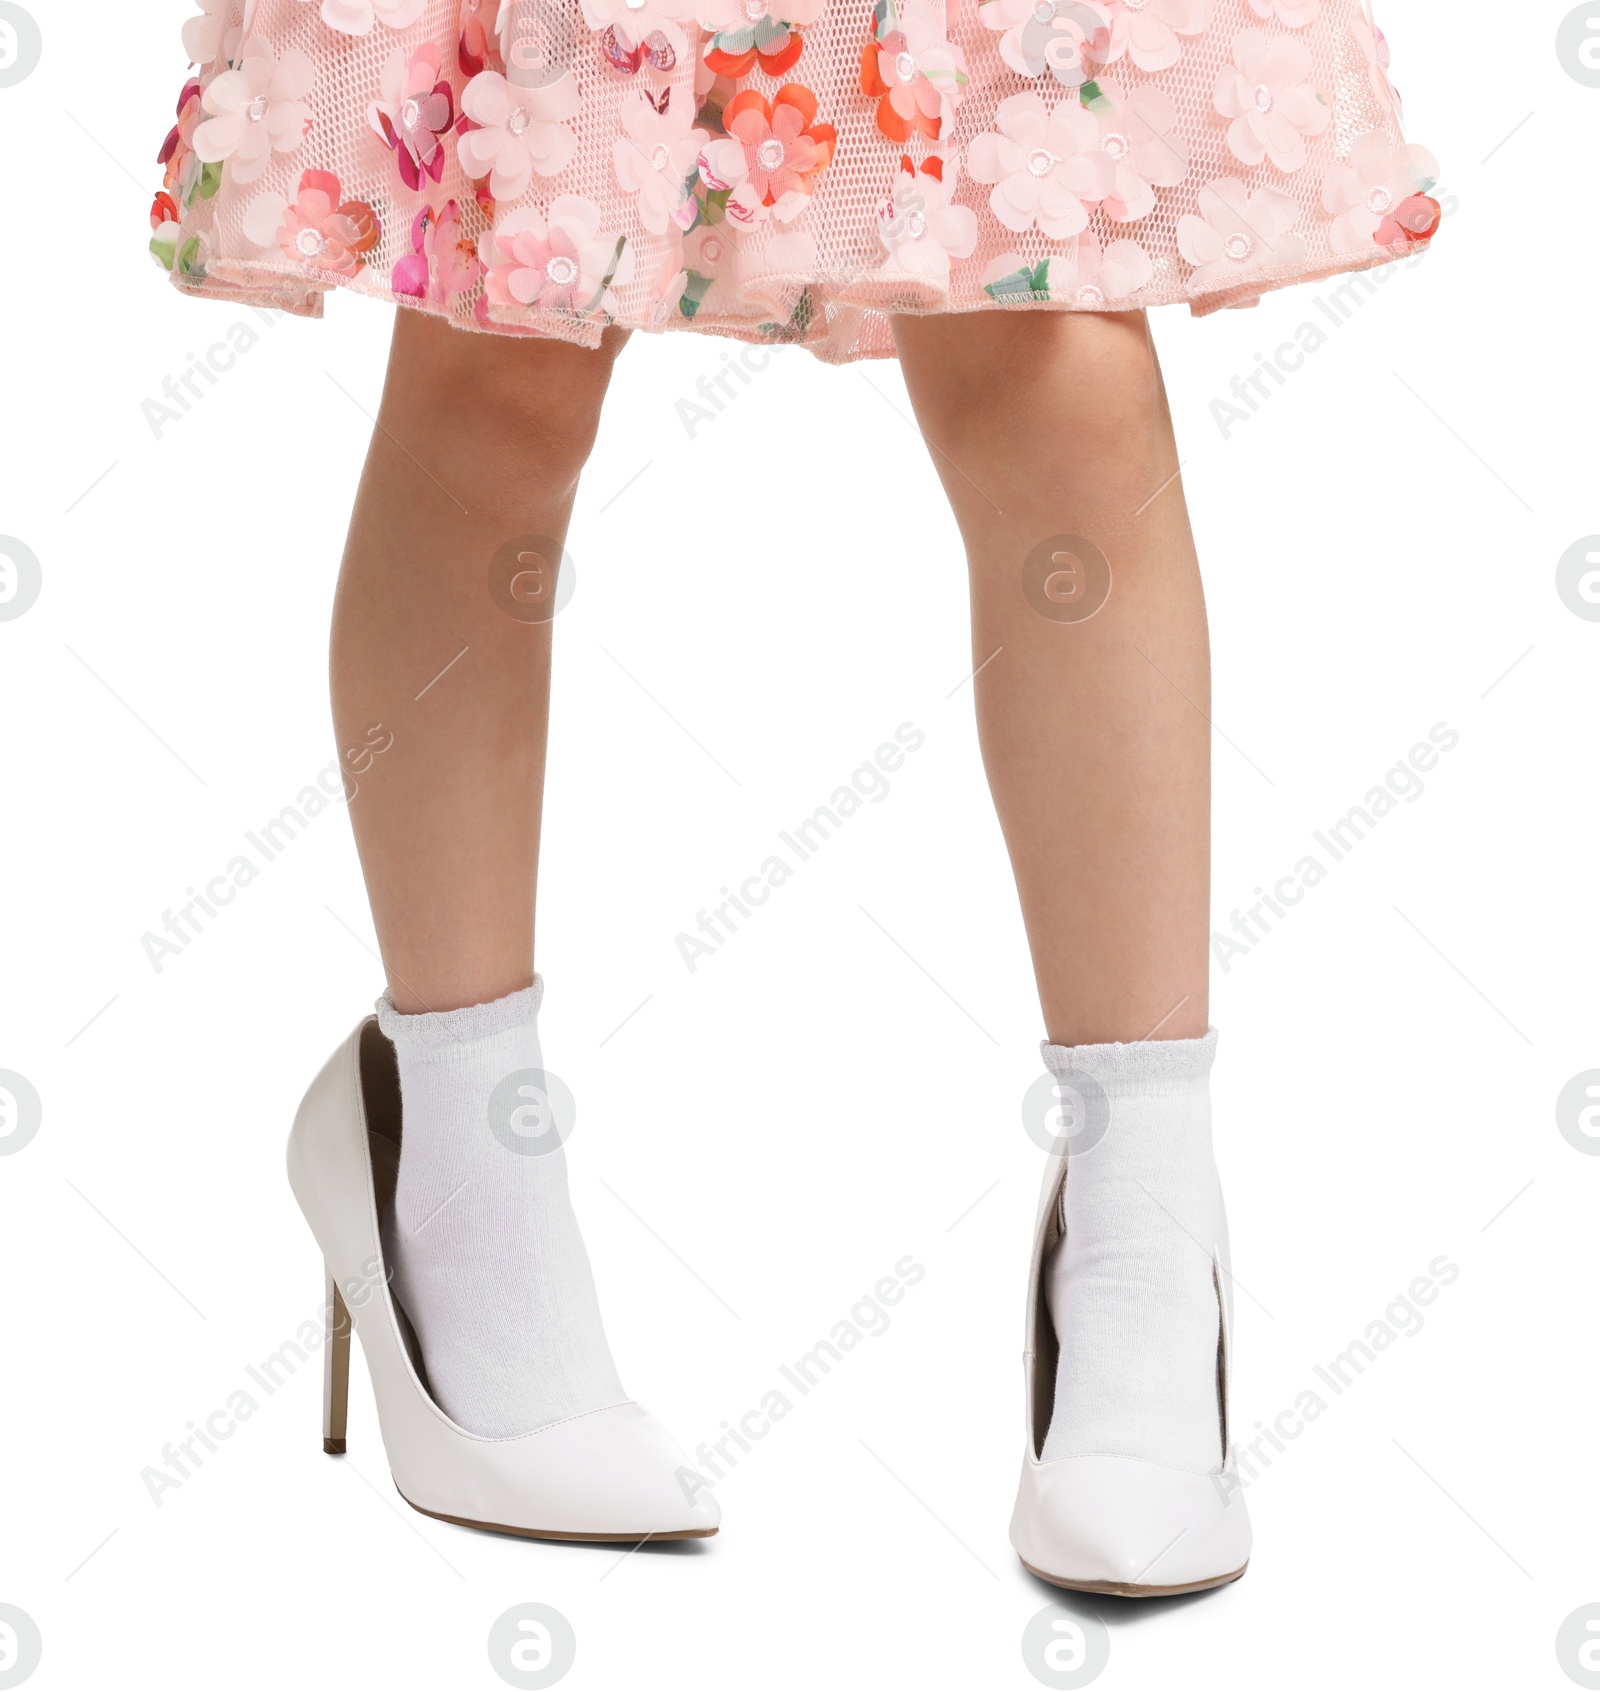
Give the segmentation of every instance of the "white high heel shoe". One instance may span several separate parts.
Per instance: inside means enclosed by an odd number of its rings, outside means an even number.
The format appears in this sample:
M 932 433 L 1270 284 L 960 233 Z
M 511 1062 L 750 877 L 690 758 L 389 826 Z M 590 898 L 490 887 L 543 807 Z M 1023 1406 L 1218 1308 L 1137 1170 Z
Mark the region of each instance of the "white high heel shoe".
M 449 1419 L 427 1391 L 419 1349 L 389 1285 L 380 1236 L 381 1208 L 392 1196 L 401 1132 L 400 1092 L 393 1050 L 370 1016 L 359 1025 L 315 1078 L 297 1114 L 287 1150 L 290 1184 L 325 1258 L 329 1305 L 323 1419 L 324 1451 L 345 1451 L 351 1321 L 368 1365 L 392 1476 L 403 1499 L 419 1512 L 456 1523 L 536 1538 L 627 1541 L 708 1537 L 718 1531 L 720 1508 L 701 1482 L 685 1491 L 679 1473 L 699 1478 L 665 1429 L 637 1402 L 609 1406 L 515 1437 L 490 1439 L 470 1433 Z
M 1217 1469 L 1207 1475 L 1126 1455 L 1094 1454 L 1040 1460 L 1054 1405 L 1059 1351 L 1045 1292 L 1045 1264 L 1065 1229 L 1064 1193 L 1069 1159 L 1064 1153 L 1048 1160 L 1037 1214 L 1027 1298 L 1024 1360 L 1026 1449 L 1010 1531 L 1011 1542 L 1028 1571 L 1062 1588 L 1135 1597 L 1167 1596 L 1229 1584 L 1244 1574 L 1251 1551 L 1251 1531 L 1228 1435 L 1228 1378 L 1231 1350 L 1231 1301 L 1226 1231 L 1213 1251 L 1213 1277 L 1218 1299 L 1217 1392 Z

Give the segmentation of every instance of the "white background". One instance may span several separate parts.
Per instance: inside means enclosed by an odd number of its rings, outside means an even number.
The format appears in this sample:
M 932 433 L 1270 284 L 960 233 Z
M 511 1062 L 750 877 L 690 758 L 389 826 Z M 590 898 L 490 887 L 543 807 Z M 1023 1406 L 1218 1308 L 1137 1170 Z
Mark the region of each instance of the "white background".
M 1005 1538 L 1020 1450 L 1021 1285 L 1040 1158 L 1017 1114 L 1042 1032 L 1017 907 L 974 746 L 962 558 L 892 364 L 833 370 L 789 350 L 692 442 L 673 411 L 723 345 L 683 334 L 628 349 L 570 536 L 579 588 L 560 621 L 540 924 L 546 1055 L 583 1102 L 572 1177 L 623 1379 L 691 1448 L 741 1414 L 907 1252 L 928 1269 L 883 1335 L 862 1345 L 723 1482 L 724 1533 L 710 1544 L 636 1552 L 518 1542 L 423 1519 L 393 1494 L 359 1363 L 346 1461 L 320 1455 L 316 1369 L 304 1368 L 158 1510 L 139 1476 L 318 1308 L 321 1266 L 282 1176 L 282 1141 L 304 1083 L 381 986 L 346 817 L 326 814 L 159 975 L 139 943 L 330 759 L 324 631 L 367 420 L 380 385 L 389 312 L 336 297 L 323 324 L 283 321 L 159 441 L 139 404 L 245 312 L 173 293 L 142 250 L 187 8 L 40 1 L 44 64 L 0 99 L 6 238 L 3 529 L 38 553 L 44 592 L 0 633 L 5 829 L 0 1061 L 40 1090 L 43 1131 L 0 1167 L 1 1593 L 44 1630 L 39 1686 L 498 1686 L 484 1647 L 494 1617 L 527 1599 L 559 1607 L 580 1641 L 569 1686 L 1029 1686 L 1021 1630 L 1055 1594 L 1020 1570 Z M 1156 318 L 1206 571 L 1216 657 L 1216 928 L 1442 721 L 1461 744 L 1253 953 L 1214 973 L 1217 1129 L 1238 1273 L 1236 1423 L 1272 1419 L 1440 1253 L 1460 1278 L 1247 1492 L 1258 1544 L 1248 1577 L 1218 1594 L 1158 1604 L 1094 1603 L 1113 1635 L 1103 1686 L 1566 1686 L 1553 1645 L 1562 1618 L 1600 1597 L 1594 1558 L 1594 1209 L 1600 1166 L 1557 1134 L 1557 1092 L 1600 1059 L 1595 970 L 1595 662 L 1600 632 L 1556 595 L 1559 555 L 1597 530 L 1593 207 L 1600 95 L 1563 73 L 1552 44 L 1565 5 L 1383 5 L 1411 135 L 1435 149 L 1458 206 L 1432 256 L 1396 275 L 1251 422 L 1224 442 L 1207 405 L 1315 311 L 1311 288 L 1198 323 L 1174 308 Z M 688 973 L 673 939 L 906 720 L 927 745 L 717 956 Z

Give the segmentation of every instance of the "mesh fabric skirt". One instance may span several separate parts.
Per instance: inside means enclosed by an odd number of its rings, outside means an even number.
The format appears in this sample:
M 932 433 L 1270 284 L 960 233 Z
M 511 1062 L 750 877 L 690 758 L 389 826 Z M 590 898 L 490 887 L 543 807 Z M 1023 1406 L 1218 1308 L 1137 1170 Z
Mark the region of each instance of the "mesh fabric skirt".
M 1404 141 L 1383 38 L 1359 0 L 750 0 L 201 0 L 182 37 L 192 69 L 160 157 L 166 179 L 152 210 L 152 251 L 183 290 L 318 316 L 327 290 L 341 286 L 436 313 L 469 328 L 596 344 L 605 326 L 703 331 L 806 346 L 829 362 L 892 355 L 892 314 L 1032 309 L 1127 310 L 1183 300 L 1197 313 L 1254 302 L 1266 290 L 1419 252 L 1439 224 L 1433 156 Z

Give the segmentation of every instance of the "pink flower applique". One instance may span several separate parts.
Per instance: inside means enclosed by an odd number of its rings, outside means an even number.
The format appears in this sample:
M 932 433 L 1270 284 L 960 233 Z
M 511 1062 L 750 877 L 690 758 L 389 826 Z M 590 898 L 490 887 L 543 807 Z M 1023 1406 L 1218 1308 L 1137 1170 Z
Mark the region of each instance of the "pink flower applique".
M 209 116 L 195 128 L 193 142 L 196 155 L 205 163 L 228 163 L 233 179 L 242 184 L 256 181 L 264 172 L 273 152 L 288 153 L 298 149 L 312 125 L 311 110 L 304 98 L 312 89 L 315 73 L 311 58 L 296 48 L 287 49 L 280 57 L 261 39 L 245 42 L 238 67 L 218 74 L 204 91 L 201 104 Z
M 457 58 L 461 75 L 470 78 L 487 69 L 503 73 L 506 67 L 501 54 L 498 32 L 495 27 L 500 0 L 460 0 Z
M 830 163 L 837 136 L 833 125 L 816 122 L 818 106 L 815 94 L 801 83 L 787 83 L 769 100 L 756 89 L 743 89 L 730 100 L 722 115 L 728 134 L 708 142 L 699 155 L 698 172 L 709 198 L 723 194 L 726 218 L 738 228 L 753 229 L 771 221 L 791 223 L 809 203 L 816 177 Z
M 969 258 L 976 248 L 978 233 L 977 216 L 969 207 L 952 204 L 957 171 L 936 157 L 928 157 L 915 167 L 909 156 L 903 155 L 888 196 L 877 209 L 879 235 L 887 254 L 884 271 L 912 274 L 947 290 L 952 258 Z
M 970 82 L 962 49 L 946 39 L 942 6 L 936 9 L 922 0 L 875 0 L 872 39 L 862 51 L 860 77 L 862 92 L 877 100 L 877 128 L 887 138 L 902 144 L 918 133 L 934 141 L 944 134 Z
M 1267 159 L 1280 171 L 1290 175 L 1304 167 L 1306 160 L 1305 137 L 1323 134 L 1328 127 L 1331 115 L 1310 84 L 1311 53 L 1302 39 L 1291 36 L 1270 37 L 1254 26 L 1237 32 L 1232 41 L 1233 64 L 1220 67 L 1214 90 L 1215 110 L 1230 121 L 1227 136 L 1230 149 L 1241 162 L 1254 166 Z
M 396 154 L 400 177 L 408 189 L 419 191 L 424 174 L 437 183 L 442 175 L 446 152 L 441 137 L 451 128 L 455 115 L 451 84 L 440 76 L 441 56 L 437 45 L 428 42 L 408 57 L 403 48 L 394 49 L 381 72 L 379 99 L 369 107 L 369 121 L 377 134 Z
M 1206 184 L 1197 195 L 1198 214 L 1186 214 L 1177 223 L 1177 243 L 1182 257 L 1194 267 L 1190 280 L 1203 286 L 1229 284 L 1262 272 L 1293 266 L 1306 258 L 1306 242 L 1293 229 L 1300 215 L 1297 201 L 1279 189 L 1264 186 L 1253 193 L 1237 178 L 1224 178 Z
M 177 121 L 166 137 L 156 161 L 165 167 L 163 183 L 165 191 L 184 209 L 196 199 L 206 200 L 215 196 L 221 183 L 223 168 L 221 163 L 204 163 L 194 151 L 193 136 L 203 116 L 200 82 L 191 76 L 180 92 L 176 110 Z
M 689 90 L 681 86 L 662 96 L 662 105 L 633 88 L 620 107 L 618 120 L 622 133 L 613 145 L 615 173 L 622 190 L 636 195 L 641 225 L 652 234 L 663 234 L 671 223 L 682 229 L 692 226 L 697 214 L 692 195 L 700 149 L 712 139 L 708 131 L 694 127 L 694 100 Z
M 227 24 L 233 0 L 197 0 L 200 10 L 199 14 L 187 20 L 182 27 L 182 41 L 191 63 L 202 68 L 208 67 L 221 56 L 231 63 L 241 35 L 239 27 Z
M 340 180 L 334 173 L 312 168 L 302 173 L 294 201 L 272 193 L 260 195 L 245 211 L 244 231 L 257 247 L 278 246 L 282 253 L 309 274 L 352 279 L 366 266 L 366 256 L 377 246 L 381 231 L 374 209 L 366 202 L 344 199 Z
M 592 200 L 572 194 L 555 197 L 546 216 L 533 206 L 512 211 L 479 238 L 479 256 L 486 274 L 481 313 L 486 317 L 486 305 L 530 307 L 588 317 L 614 317 L 617 307 L 610 289 L 631 279 L 633 251 L 622 235 L 601 231 L 601 210 Z
M 1102 199 L 1102 210 L 1115 222 L 1131 222 L 1143 218 L 1155 208 L 1155 188 L 1176 186 L 1188 176 L 1189 160 L 1186 142 L 1172 134 L 1179 118 L 1174 102 L 1163 90 L 1147 84 L 1127 94 L 1119 83 L 1097 78 L 1082 88 L 1083 107 L 1094 117 L 1098 131 L 1098 148 L 1112 164 L 1112 180 Z
M 1317 21 L 1321 10 L 1321 0 L 1248 0 L 1249 7 L 1258 17 L 1270 21 L 1274 20 L 1285 27 L 1298 30 Z
M 554 176 L 566 167 L 576 150 L 576 138 L 566 122 L 578 115 L 581 105 L 577 82 L 569 70 L 556 70 L 550 80 L 538 85 L 515 84 L 501 74 L 487 70 L 474 77 L 462 92 L 462 112 L 469 125 L 458 137 L 458 156 L 466 175 L 475 180 L 488 178 L 490 195 L 498 202 L 517 199 L 526 191 L 533 175 Z
M 325 25 L 338 32 L 353 36 L 363 36 L 371 32 L 377 22 L 381 21 L 393 30 L 406 29 L 422 15 L 425 0 L 321 0 L 320 15 Z
M 1330 165 L 1322 185 L 1322 205 L 1333 219 L 1328 235 L 1333 252 L 1343 255 L 1363 251 L 1375 245 L 1403 250 L 1431 238 L 1438 226 L 1441 208 L 1428 194 L 1438 180 L 1438 165 L 1430 151 L 1418 145 L 1394 145 L 1382 131 L 1371 131 L 1356 140 L 1348 160 Z
M 412 224 L 412 250 L 395 265 L 390 281 L 393 293 L 442 305 L 473 286 L 482 270 L 473 241 L 462 236 L 458 203 L 452 198 L 440 209 L 425 205 L 417 212 Z
M 978 16 L 987 28 L 1001 33 L 1000 57 L 1013 70 L 1026 77 L 1037 77 L 1048 71 L 1061 86 L 1078 87 L 1089 78 L 1090 45 L 1111 30 L 1110 12 L 1103 0 L 979 0 Z
M 1031 265 L 1014 252 L 1000 255 L 986 267 L 981 281 L 989 296 L 999 302 L 1052 301 L 1084 310 L 1104 310 L 1130 298 L 1148 284 L 1155 270 L 1147 250 L 1131 239 L 1121 238 L 1103 246 L 1093 231 L 1085 231 L 1072 241 L 1064 253 L 1051 254 Z
M 646 63 L 662 74 L 670 73 L 689 56 L 688 39 L 681 25 L 694 15 L 695 0 L 581 0 L 583 17 L 591 30 L 599 33 L 601 54 L 613 69 L 630 76 Z
M 994 216 L 1007 229 L 1020 233 L 1036 227 L 1051 238 L 1065 239 L 1087 228 L 1089 210 L 1112 190 L 1116 169 L 1113 159 L 1099 147 L 1099 128 L 1094 117 L 1073 99 L 1063 98 L 1050 108 L 1039 94 L 1029 91 L 1008 96 L 994 111 L 998 132 L 984 132 L 973 138 L 967 153 L 967 172 L 977 182 L 992 185 L 988 203 Z
M 799 60 L 804 46 L 799 30 L 822 16 L 826 0 L 698 0 L 697 21 L 708 34 L 703 53 L 703 60 L 716 74 L 738 79 L 757 66 L 768 76 L 780 77 Z
M 1089 55 L 1099 64 L 1116 63 L 1126 56 L 1140 71 L 1153 72 L 1170 68 L 1178 63 L 1183 51 L 1181 38 L 1191 38 L 1202 34 L 1211 26 L 1216 0 L 1106 0 L 1110 18 L 1109 28 L 1096 35 L 1090 43 Z

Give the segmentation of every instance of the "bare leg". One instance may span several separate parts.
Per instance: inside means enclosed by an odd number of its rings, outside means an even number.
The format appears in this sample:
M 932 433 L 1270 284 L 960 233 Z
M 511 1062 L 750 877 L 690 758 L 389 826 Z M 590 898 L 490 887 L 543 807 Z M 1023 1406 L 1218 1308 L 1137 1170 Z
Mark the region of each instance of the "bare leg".
M 1144 316 L 1020 312 L 896 319 L 896 339 L 909 392 L 965 540 L 970 567 L 977 720 L 986 770 L 1016 877 L 1049 1039 L 1058 1045 L 1198 1037 L 1208 1027 L 1209 763 L 1209 656 L 1204 604 L 1164 390 Z M 1113 588 L 1103 607 L 1085 621 L 1056 621 L 1033 606 L 1024 590 L 1024 564 L 1042 541 L 1063 534 L 1089 538 L 1109 560 Z
M 519 534 L 563 541 L 579 475 L 592 443 L 613 360 L 626 337 L 616 333 L 596 352 L 559 343 L 466 333 L 415 312 L 399 312 L 384 395 L 353 514 L 334 609 L 331 661 L 334 716 L 340 749 L 359 789 L 350 810 L 392 997 L 400 1012 L 443 1011 L 494 1000 L 532 981 L 535 890 L 548 709 L 551 625 L 517 620 L 490 592 L 490 561 Z

